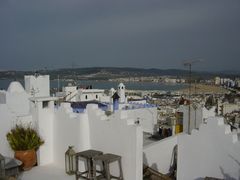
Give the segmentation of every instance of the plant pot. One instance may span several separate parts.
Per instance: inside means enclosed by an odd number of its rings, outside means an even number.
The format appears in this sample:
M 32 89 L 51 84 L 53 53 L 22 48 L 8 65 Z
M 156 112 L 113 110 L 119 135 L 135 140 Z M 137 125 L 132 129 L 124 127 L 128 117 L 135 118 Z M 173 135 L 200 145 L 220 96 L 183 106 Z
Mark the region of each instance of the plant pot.
M 22 161 L 23 165 L 22 166 L 23 170 L 29 170 L 36 164 L 37 160 L 36 155 L 36 151 L 34 150 L 28 150 L 24 151 L 15 151 L 15 158 L 21 161 Z

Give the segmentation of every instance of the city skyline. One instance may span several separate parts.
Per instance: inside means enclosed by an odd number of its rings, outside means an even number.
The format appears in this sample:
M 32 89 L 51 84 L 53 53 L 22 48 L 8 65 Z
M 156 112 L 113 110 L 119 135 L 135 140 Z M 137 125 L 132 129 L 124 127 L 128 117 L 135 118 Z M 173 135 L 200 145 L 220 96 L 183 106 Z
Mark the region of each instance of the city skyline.
M 239 45 L 240 39 L 240 20 L 239 1 L 228 1 L 222 0 L 204 1 L 160 1 L 154 0 L 150 1 L 138 0 L 126 1 L 98 0 L 44 0 L 40 1 L 24 0 L 20 1 L 12 0 L 2 0 L 0 3 L 0 34 L 1 38 L 0 45 L 0 70 L 29 70 L 49 68 L 47 69 L 55 69 L 69 67 L 128 67 L 147 68 L 170 69 L 186 69 L 183 65 L 184 60 L 196 59 L 200 58 L 205 60 L 203 62 L 195 64 L 193 68 L 195 70 L 213 71 L 230 70 L 237 70 L 240 65 L 239 57 L 240 57 Z

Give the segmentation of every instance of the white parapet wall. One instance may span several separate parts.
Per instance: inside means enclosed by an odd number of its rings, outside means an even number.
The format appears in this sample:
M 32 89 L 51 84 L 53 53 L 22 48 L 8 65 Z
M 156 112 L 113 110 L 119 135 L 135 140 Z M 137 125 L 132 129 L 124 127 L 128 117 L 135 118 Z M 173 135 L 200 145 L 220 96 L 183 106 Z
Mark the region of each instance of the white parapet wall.
M 38 165 L 45 165 L 53 162 L 53 137 L 54 109 L 54 102 L 46 99 L 34 99 L 35 103 L 34 107 L 35 107 L 34 111 L 32 111 L 33 115 L 33 119 L 36 123 L 37 130 L 44 141 L 44 144 L 39 148 L 38 161 Z
M 67 150 L 69 145 L 70 146 L 74 146 L 74 151 L 79 152 L 85 150 L 90 149 L 89 131 L 89 127 L 88 116 L 86 112 L 78 114 L 72 112 L 72 108 L 70 107 L 70 103 L 62 103 L 60 107 L 58 107 L 60 108 L 55 110 L 54 129 L 54 137 L 53 135 L 54 141 L 54 162 L 58 167 L 63 169 L 65 166 L 65 153 Z
M 207 177 L 213 177 L 223 179 L 239 179 L 240 175 L 240 144 L 238 140 L 238 135 L 230 131 L 230 126 L 224 124 L 224 119 L 219 117 L 207 119 L 207 124 L 202 124 L 199 130 L 193 130 L 191 135 L 184 134 L 179 136 L 178 141 L 178 161 L 177 180 L 188 180 L 199 179 Z
M 122 162 L 124 179 L 129 180 L 137 180 L 142 179 L 142 152 L 143 144 L 142 129 L 140 125 L 136 125 L 134 119 L 129 119 L 126 111 L 117 111 L 110 116 L 106 116 L 104 111 L 98 108 L 98 106 L 94 104 L 89 104 L 83 113 L 73 113 L 69 103 L 62 103 L 60 107 L 55 110 L 53 144 L 54 150 L 53 159 L 53 163 L 63 169 L 65 165 L 64 155 L 69 145 L 73 145 L 76 152 L 91 149 L 99 150 L 105 153 L 111 153 L 119 155 L 122 157 Z M 116 163 L 113 163 L 110 168 L 113 174 L 118 175 L 119 171 Z
M 14 81 L 10 83 L 10 84 L 7 91 L 4 90 L 0 91 L 0 104 L 5 104 L 8 106 L 12 113 L 13 113 L 16 115 L 25 115 L 29 114 L 29 97 L 30 97 L 23 88 L 20 82 Z
M 30 106 L 30 113 L 25 115 L 21 113 L 16 114 L 9 108 L 7 104 L 0 104 L 0 124 L 1 128 L 0 135 L 0 153 L 6 156 L 13 156 L 13 152 L 10 148 L 6 140 L 6 134 L 11 128 L 13 126 L 20 121 L 24 123 L 30 122 L 34 124 L 45 142 L 40 148 L 38 152 L 38 165 L 41 166 L 53 164 L 59 168 L 63 169 L 65 165 L 64 155 L 69 145 L 73 145 L 76 151 L 77 152 L 89 149 L 94 149 L 102 151 L 105 153 L 111 153 L 119 155 L 122 157 L 122 163 L 124 178 L 126 180 L 137 180 L 142 179 L 142 168 L 143 138 L 142 125 L 135 123 L 138 119 L 135 117 L 129 117 L 127 112 L 124 110 L 115 111 L 112 115 L 106 116 L 104 111 L 98 108 L 97 104 L 92 104 L 88 105 L 86 110 L 82 113 L 74 113 L 69 103 L 62 103 L 60 107 L 54 106 L 54 102 L 58 99 L 51 97 L 32 97 L 29 102 Z M 113 174 L 117 175 L 119 170 L 114 163 L 111 169 Z
M 32 122 L 32 117 L 29 113 L 30 108 L 29 103 L 29 99 L 28 101 L 29 96 L 25 91 L 22 86 L 19 82 L 13 81 L 15 82 L 10 83 L 10 84 L 7 91 L 1 91 L 1 94 L 2 100 L 0 103 L 0 153 L 6 156 L 13 156 L 13 152 L 10 148 L 6 138 L 6 135 L 11 129 L 13 127 L 17 124 L 28 124 Z
M 142 179 L 142 158 L 143 138 L 142 129 L 140 125 L 134 124 L 134 120 L 128 119 L 127 112 L 121 111 L 117 111 L 112 115 L 107 117 L 103 111 L 97 108 L 97 105 L 87 105 L 87 111 L 89 116 L 90 136 L 91 148 L 102 151 L 105 153 L 111 153 L 119 155 L 122 157 L 123 174 L 125 180 L 138 180 Z M 119 171 L 114 163 L 110 168 L 113 174 L 117 175 L 118 171 Z
M 155 170 L 165 174 L 169 173 L 170 168 L 172 159 L 173 157 L 173 150 L 174 148 L 177 144 L 177 136 L 172 136 L 150 144 L 146 146 L 144 146 L 143 153 L 143 163 L 148 166 Z
M 12 127 L 12 120 L 16 118 L 10 111 L 6 104 L 0 104 L 0 137 L 0 153 L 5 156 L 11 156 L 13 155 L 13 151 L 11 150 L 6 138 L 7 131 L 8 133 Z

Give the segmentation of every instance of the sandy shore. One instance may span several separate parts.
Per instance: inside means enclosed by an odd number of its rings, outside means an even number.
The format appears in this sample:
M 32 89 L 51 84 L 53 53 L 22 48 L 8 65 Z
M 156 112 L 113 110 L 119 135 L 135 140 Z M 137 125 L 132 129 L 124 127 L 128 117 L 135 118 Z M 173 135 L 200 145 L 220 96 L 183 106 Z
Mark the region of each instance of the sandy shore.
M 199 84 L 193 84 L 191 87 L 191 94 L 203 94 L 207 93 L 212 94 L 224 94 L 228 92 L 228 90 L 227 90 L 222 87 L 213 85 Z M 184 94 L 188 94 L 189 92 L 189 88 L 184 88 L 186 89 L 179 90 L 177 91 Z

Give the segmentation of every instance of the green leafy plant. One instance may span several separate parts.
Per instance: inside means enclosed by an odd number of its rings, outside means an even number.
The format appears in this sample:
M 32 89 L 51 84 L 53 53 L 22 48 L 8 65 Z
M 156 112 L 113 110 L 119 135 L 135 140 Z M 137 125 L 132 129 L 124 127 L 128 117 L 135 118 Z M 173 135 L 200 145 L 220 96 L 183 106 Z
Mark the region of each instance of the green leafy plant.
M 26 126 L 20 125 L 16 125 L 15 127 L 10 130 L 10 132 L 8 132 L 6 136 L 11 148 L 15 151 L 32 150 L 32 149 L 37 150 L 44 142 L 40 137 L 36 130 L 31 127 L 30 125 Z

